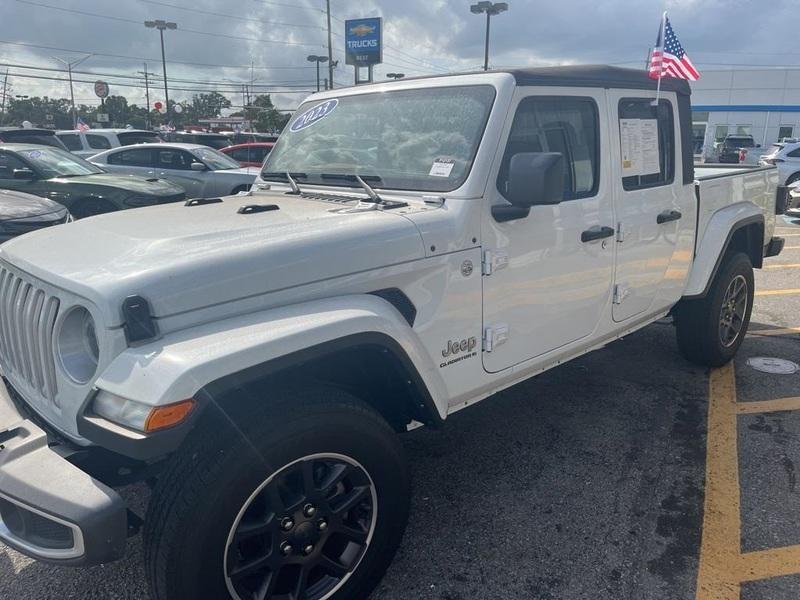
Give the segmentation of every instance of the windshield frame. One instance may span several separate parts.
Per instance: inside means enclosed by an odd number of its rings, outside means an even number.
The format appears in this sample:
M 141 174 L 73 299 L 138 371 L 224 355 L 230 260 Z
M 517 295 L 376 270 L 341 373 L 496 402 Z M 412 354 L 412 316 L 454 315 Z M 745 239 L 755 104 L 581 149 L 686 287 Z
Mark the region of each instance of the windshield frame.
M 383 96 L 394 93 L 420 92 L 472 88 L 487 88 L 491 91 L 482 125 L 477 132 L 476 140 L 469 160 L 469 164 L 462 177 L 454 182 L 451 187 L 439 189 L 424 189 L 420 186 L 402 186 L 378 184 L 370 186 L 377 190 L 392 190 L 425 194 L 435 194 L 452 193 L 461 188 L 469 181 L 484 139 L 498 99 L 498 89 L 492 82 L 480 81 L 421 87 L 402 87 L 386 90 L 377 89 L 358 93 L 351 93 L 335 96 L 313 97 L 300 105 L 292 115 L 271 151 L 266 157 L 260 170 L 261 177 L 265 179 L 276 169 L 268 168 L 270 160 L 283 144 L 288 143 L 290 128 L 295 119 L 313 107 L 335 98 L 339 101 L 356 97 Z M 316 174 L 319 180 L 297 182 L 312 186 L 335 187 L 347 187 L 362 188 L 356 180 L 346 181 L 344 175 L 378 176 L 381 180 L 386 179 L 379 171 L 342 174 L 342 178 L 326 180 L 320 176 L 326 172 L 322 170 Z M 300 169 L 292 169 L 290 173 L 294 173 Z
M 42 179 L 46 180 L 62 178 L 80 177 L 90 175 L 106 173 L 103 169 L 96 165 L 68 151 L 58 148 L 50 146 L 43 146 L 34 148 L 14 149 L 12 152 L 23 162 L 29 166 L 34 173 Z M 53 175 L 45 171 L 35 160 L 31 158 L 26 154 L 33 151 L 48 152 L 55 152 L 62 155 L 83 167 L 87 168 L 92 172 L 86 173 L 64 174 L 59 174 Z

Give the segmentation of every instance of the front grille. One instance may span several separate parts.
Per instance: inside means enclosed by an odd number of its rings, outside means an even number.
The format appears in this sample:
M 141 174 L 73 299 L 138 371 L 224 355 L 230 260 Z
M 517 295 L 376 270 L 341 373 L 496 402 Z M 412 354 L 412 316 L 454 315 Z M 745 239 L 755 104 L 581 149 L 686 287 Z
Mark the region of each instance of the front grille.
M 59 308 L 59 300 L 17 274 L 0 265 L 0 364 L 5 374 L 15 381 L 21 381 L 45 400 L 58 406 L 55 365 L 53 353 L 53 331 Z

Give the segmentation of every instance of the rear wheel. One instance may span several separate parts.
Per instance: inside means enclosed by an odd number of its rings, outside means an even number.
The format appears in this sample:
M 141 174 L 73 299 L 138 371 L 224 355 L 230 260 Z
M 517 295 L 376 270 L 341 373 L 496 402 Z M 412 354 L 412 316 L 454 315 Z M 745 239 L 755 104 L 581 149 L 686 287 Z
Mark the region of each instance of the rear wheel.
M 692 362 L 705 366 L 714 367 L 722 366 L 731 360 L 744 340 L 750 320 L 754 294 L 754 281 L 751 261 L 746 254 L 740 252 L 729 255 L 723 262 L 706 296 L 701 299 L 682 301 L 675 311 L 675 320 L 678 346 L 683 356 Z
M 398 547 L 408 515 L 409 485 L 401 447 L 395 433 L 378 414 L 350 395 L 332 388 L 278 393 L 267 409 L 260 405 L 228 420 L 221 416 L 203 426 L 173 460 L 155 488 L 145 525 L 145 560 L 153 600 L 178 598 L 252 600 L 341 600 L 366 598 L 380 579 Z

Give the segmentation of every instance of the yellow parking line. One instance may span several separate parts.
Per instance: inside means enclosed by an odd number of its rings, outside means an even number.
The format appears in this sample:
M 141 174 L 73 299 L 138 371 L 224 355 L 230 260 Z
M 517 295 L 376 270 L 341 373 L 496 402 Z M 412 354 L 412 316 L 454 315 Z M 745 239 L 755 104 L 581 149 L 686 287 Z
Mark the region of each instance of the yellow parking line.
M 800 573 L 800 546 L 790 546 L 746 553 L 741 556 L 741 581 L 752 581 Z
M 790 264 L 775 264 L 765 265 L 761 268 L 766 269 L 787 269 L 800 268 L 800 263 L 794 263 Z
M 741 560 L 740 547 L 740 495 L 737 450 L 736 401 L 734 367 L 730 364 L 711 372 L 709 384 L 709 406 L 708 410 L 706 476 L 703 525 L 696 593 L 696 600 L 739 600 L 739 577 L 737 571 Z
M 800 397 L 790 397 L 788 398 L 776 399 L 764 401 L 750 402 L 743 402 L 737 403 L 736 408 L 737 414 L 752 414 L 796 410 L 800 410 Z
M 793 295 L 800 294 L 800 289 L 780 289 L 778 290 L 760 290 L 755 292 L 755 296 L 764 296 L 787 295 Z
M 766 329 L 748 330 L 748 335 L 767 336 L 778 336 L 785 335 L 800 334 L 800 327 L 793 328 L 786 328 Z
M 784 246 L 783 250 L 793 250 L 800 249 L 800 246 Z
M 800 236 L 800 233 L 782 233 L 780 237 L 796 237 Z

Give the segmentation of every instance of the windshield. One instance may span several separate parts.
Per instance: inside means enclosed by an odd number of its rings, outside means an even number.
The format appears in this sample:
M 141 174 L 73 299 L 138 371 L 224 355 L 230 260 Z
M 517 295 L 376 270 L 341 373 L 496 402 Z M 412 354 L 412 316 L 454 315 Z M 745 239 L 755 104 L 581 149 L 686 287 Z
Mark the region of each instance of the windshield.
M 206 164 L 212 171 L 242 168 L 240 164 L 228 156 L 218 151 L 211 148 L 201 148 L 193 150 L 193 154 Z
M 293 173 L 303 182 L 336 185 L 359 185 L 330 175 L 358 175 L 375 177 L 373 187 L 425 191 L 451 191 L 459 187 L 469 174 L 495 95 L 493 86 L 470 86 L 416 89 L 364 94 L 302 104 L 265 162 L 262 177 L 269 179 L 271 173 Z
M 44 147 L 19 151 L 19 155 L 26 160 L 47 179 L 58 177 L 67 177 L 103 173 L 102 169 L 66 151 L 54 148 Z

